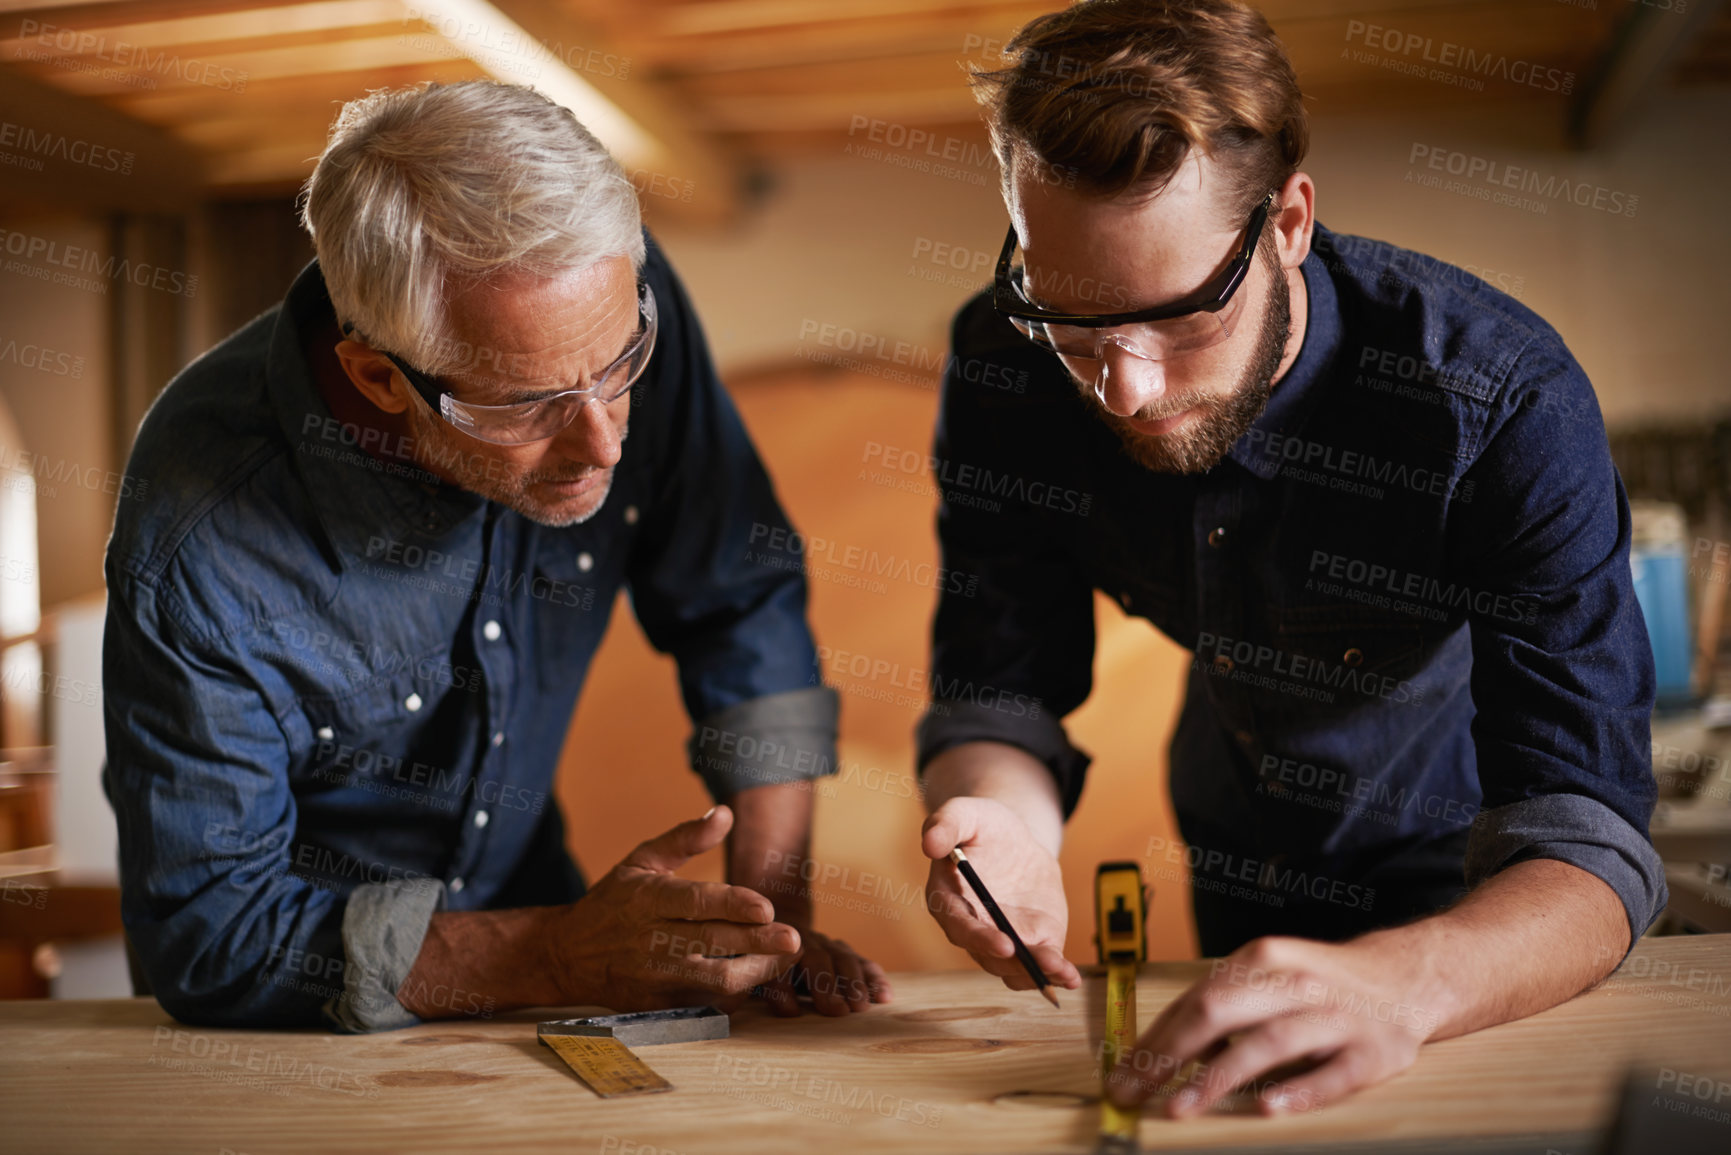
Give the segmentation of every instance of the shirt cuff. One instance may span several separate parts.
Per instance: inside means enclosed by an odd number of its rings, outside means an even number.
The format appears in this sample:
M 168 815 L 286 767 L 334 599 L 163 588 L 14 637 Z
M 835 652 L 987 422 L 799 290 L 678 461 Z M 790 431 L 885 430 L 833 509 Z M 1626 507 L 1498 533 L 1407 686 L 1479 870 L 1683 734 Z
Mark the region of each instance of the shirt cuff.
M 324 1014 L 334 1028 L 347 1034 L 403 1028 L 423 1021 L 396 1001 L 396 993 L 417 960 L 432 914 L 444 905 L 444 884 L 440 880 L 421 877 L 359 886 L 351 893 L 343 916 L 342 937 L 345 952 L 344 991 L 324 1005 Z
M 1472 827 L 1465 856 L 1466 883 L 1470 888 L 1515 862 L 1542 857 L 1568 863 L 1596 876 L 1612 888 L 1624 905 L 1630 928 L 1630 949 L 1663 911 L 1668 899 L 1662 863 L 1649 838 L 1601 802 L 1580 794 L 1545 794 L 1481 812 Z
M 833 688 L 820 686 L 761 696 L 708 715 L 699 722 L 687 745 L 691 766 L 703 780 L 712 797 L 720 802 L 748 788 L 814 779 L 836 773 L 836 743 L 839 700 Z
M 1032 715 L 1008 713 L 971 700 L 936 700 L 929 705 L 916 730 L 919 772 L 922 777 L 929 761 L 949 747 L 971 741 L 996 741 L 1020 747 L 1045 764 L 1058 784 L 1063 817 L 1068 820 L 1079 800 L 1091 757 L 1070 743 L 1062 726 L 1051 714 Z

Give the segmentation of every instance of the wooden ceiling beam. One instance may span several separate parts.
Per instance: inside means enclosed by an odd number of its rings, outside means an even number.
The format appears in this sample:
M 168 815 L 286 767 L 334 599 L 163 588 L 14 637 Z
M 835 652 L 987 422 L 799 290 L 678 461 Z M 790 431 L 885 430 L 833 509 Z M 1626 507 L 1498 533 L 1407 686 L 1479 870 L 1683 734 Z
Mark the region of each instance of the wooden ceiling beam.
M 603 34 L 560 7 L 535 0 L 496 0 L 496 7 L 536 39 L 548 54 L 549 66 L 568 68 L 575 80 L 598 93 L 647 135 L 654 145 L 646 154 L 634 156 L 597 131 L 640 187 L 679 187 L 682 196 L 656 204 L 656 209 L 700 223 L 715 223 L 735 217 L 743 203 L 744 182 L 741 161 L 723 145 L 697 131 L 682 110 L 678 97 L 643 75 Z M 429 10 L 440 0 L 428 0 Z M 476 61 L 487 68 L 485 58 Z

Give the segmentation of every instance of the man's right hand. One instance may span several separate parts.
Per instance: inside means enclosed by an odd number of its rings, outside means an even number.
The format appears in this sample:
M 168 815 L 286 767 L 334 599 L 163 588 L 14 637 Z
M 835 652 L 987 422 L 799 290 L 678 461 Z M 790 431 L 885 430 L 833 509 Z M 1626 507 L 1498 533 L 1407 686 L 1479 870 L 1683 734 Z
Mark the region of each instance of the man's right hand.
M 1059 864 L 1014 809 L 992 798 L 960 796 L 947 799 L 928 817 L 923 828 L 922 850 L 932 861 L 927 887 L 927 906 L 951 943 L 967 951 L 984 970 L 1001 978 L 1010 989 L 1033 990 L 1033 982 L 1015 956 L 1011 939 L 998 930 L 947 854 L 959 844 L 979 876 L 1048 978 L 1058 987 L 1079 988 L 1082 976 L 1063 954 L 1067 925 L 1067 907 Z
M 746 887 L 681 879 L 673 873 L 689 860 L 721 844 L 734 820 L 729 807 L 719 805 L 701 819 L 687 821 L 637 847 L 555 920 L 549 950 L 570 1004 L 593 1003 L 618 1011 L 651 1010 L 706 1003 L 728 1009 L 744 1001 L 751 990 L 789 968 L 801 952 L 799 931 L 776 921 L 771 900 Z

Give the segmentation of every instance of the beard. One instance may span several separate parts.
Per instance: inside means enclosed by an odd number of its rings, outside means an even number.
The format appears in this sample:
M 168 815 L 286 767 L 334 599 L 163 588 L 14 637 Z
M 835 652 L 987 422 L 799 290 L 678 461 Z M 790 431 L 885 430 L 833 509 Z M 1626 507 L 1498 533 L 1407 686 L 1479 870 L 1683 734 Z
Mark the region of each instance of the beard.
M 486 467 L 494 459 L 464 448 L 447 422 L 413 402 L 407 409 L 415 463 L 435 475 L 448 477 L 456 484 L 500 504 L 541 525 L 558 529 L 588 521 L 602 508 L 609 493 L 613 476 L 611 467 L 601 471 L 606 474 L 597 489 L 564 503 L 551 503 L 532 497 L 531 486 L 539 482 L 577 481 L 598 471 L 592 466 L 550 474 L 531 473 L 515 474 L 506 469 Z M 568 505 L 574 500 L 592 503 L 573 512 Z M 621 429 L 622 442 L 627 432 Z
M 1207 397 L 1192 407 L 1195 412 L 1182 429 L 1156 436 L 1138 431 L 1105 407 L 1092 387 L 1083 387 L 1082 394 L 1096 414 L 1116 433 L 1126 454 L 1139 465 L 1154 472 L 1184 474 L 1205 472 L 1216 466 L 1263 412 L 1271 396 L 1273 375 L 1281 363 L 1290 331 L 1290 287 L 1277 261 L 1266 259 L 1272 282 L 1270 300 L 1250 358 L 1236 388 L 1227 394 Z M 1155 420 L 1175 414 L 1152 410 L 1135 413 L 1137 420 Z

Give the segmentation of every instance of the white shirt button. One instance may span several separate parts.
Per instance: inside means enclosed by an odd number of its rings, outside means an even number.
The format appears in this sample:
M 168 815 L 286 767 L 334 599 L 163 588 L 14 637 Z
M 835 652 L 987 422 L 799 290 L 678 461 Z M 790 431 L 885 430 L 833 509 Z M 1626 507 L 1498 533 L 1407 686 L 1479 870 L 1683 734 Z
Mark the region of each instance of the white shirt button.
M 627 525 L 633 525 L 637 523 L 639 516 L 636 505 L 629 505 L 624 508 L 623 515 L 624 520 Z
M 330 740 L 335 737 L 333 728 L 328 726 L 321 726 L 317 731 L 317 737 L 322 740 Z
M 412 712 L 420 709 L 423 703 L 419 693 L 412 693 L 405 699 L 404 704 L 407 709 Z
M 576 560 L 578 570 L 587 573 L 593 568 L 594 562 L 592 555 L 585 551 L 578 554 Z
M 505 739 L 505 735 L 503 731 L 494 732 L 492 739 L 492 744 L 496 747 L 502 745 Z
M 488 824 L 489 818 L 488 812 L 484 810 L 477 810 L 473 816 L 473 823 L 478 828 L 483 828 Z
M 483 624 L 482 633 L 486 640 L 491 641 L 497 641 L 500 637 L 502 633 L 502 629 L 499 623 L 495 620 L 489 620 Z
M 464 889 L 465 881 L 461 876 L 449 880 L 448 885 L 448 890 L 452 893 L 459 893 Z

